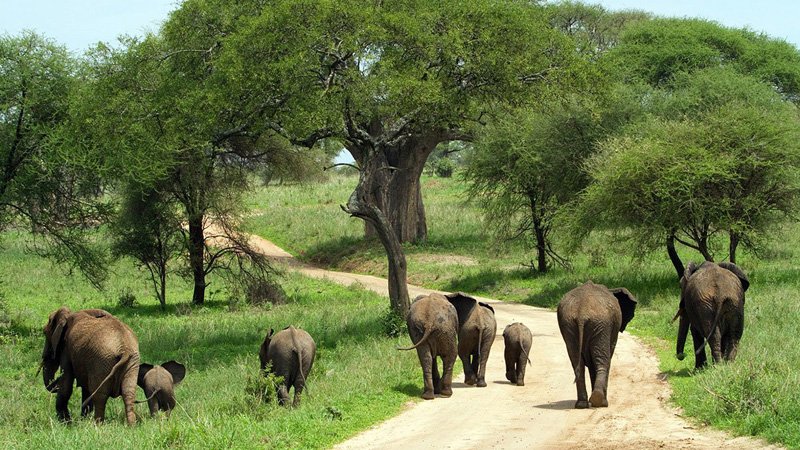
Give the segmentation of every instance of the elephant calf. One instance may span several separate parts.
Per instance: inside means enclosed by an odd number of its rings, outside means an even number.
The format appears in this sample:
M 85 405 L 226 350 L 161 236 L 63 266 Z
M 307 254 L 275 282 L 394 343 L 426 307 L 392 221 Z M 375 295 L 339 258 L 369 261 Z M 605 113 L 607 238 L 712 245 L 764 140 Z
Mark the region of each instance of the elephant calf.
M 283 383 L 277 388 L 278 402 L 282 405 L 288 405 L 289 391 L 294 386 L 294 398 L 291 406 L 298 406 L 300 402 L 300 396 L 305 386 L 306 380 L 312 368 L 317 346 L 309 333 L 304 330 L 289 326 L 275 334 L 272 328 L 265 338 L 259 350 L 261 368 L 263 372 L 271 363 L 270 372 L 283 378 Z
M 618 333 L 623 332 L 627 325 L 634 316 L 637 300 L 626 288 L 611 288 L 588 282 L 566 293 L 558 305 L 557 316 L 559 328 L 565 343 L 574 372 L 578 398 L 574 408 L 603 407 L 608 406 L 607 391 L 610 364 L 616 345 Z M 585 368 L 589 369 L 592 388 L 592 395 L 587 399 L 585 380 Z
M 524 380 L 526 369 L 526 363 L 530 363 L 529 357 L 529 353 L 532 343 L 532 334 L 529 328 L 523 324 L 518 322 L 508 325 L 504 330 L 503 335 L 505 347 L 504 354 L 506 369 L 506 376 L 507 380 L 520 386 L 524 386 Z
M 176 405 L 174 390 L 174 386 L 181 382 L 185 376 L 186 371 L 183 365 L 174 361 L 169 361 L 159 365 L 154 365 L 143 363 L 140 364 L 139 369 L 137 383 L 143 390 L 147 398 L 151 416 L 156 415 L 160 409 L 168 414 Z
M 427 400 L 434 399 L 436 394 L 446 397 L 452 396 L 452 373 L 458 353 L 457 340 L 459 322 L 455 307 L 441 294 L 434 293 L 427 296 L 422 295 L 417 297 L 411 305 L 406 318 L 409 334 L 414 346 L 399 350 L 407 350 L 416 349 L 423 373 L 424 389 L 422 397 Z M 440 356 L 443 364 L 443 370 L 440 376 L 437 366 L 437 360 Z

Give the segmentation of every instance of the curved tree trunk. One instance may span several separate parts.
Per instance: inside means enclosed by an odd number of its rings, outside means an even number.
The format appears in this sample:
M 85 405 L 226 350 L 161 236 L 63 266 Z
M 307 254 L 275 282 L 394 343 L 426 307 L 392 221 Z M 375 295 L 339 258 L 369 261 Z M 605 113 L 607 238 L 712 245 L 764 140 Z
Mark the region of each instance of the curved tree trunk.
M 679 282 L 683 276 L 685 268 L 676 250 L 675 245 L 675 233 L 673 230 L 668 236 L 666 242 L 667 252 L 672 263 L 676 271 Z
M 729 234 L 730 239 L 729 246 L 729 261 L 736 264 L 736 253 L 737 249 L 740 239 L 738 234 L 732 231 Z
M 401 317 L 405 317 L 410 307 L 410 303 L 406 281 L 407 269 L 406 261 L 400 240 L 387 216 L 378 206 L 381 199 L 385 197 L 386 189 L 378 190 L 374 189 L 379 180 L 388 181 L 400 171 L 388 169 L 384 153 L 368 149 L 364 153 L 358 184 L 348 200 L 347 205 L 342 207 L 344 211 L 355 217 L 359 217 L 372 227 L 386 250 L 388 261 L 388 288 L 392 310 Z

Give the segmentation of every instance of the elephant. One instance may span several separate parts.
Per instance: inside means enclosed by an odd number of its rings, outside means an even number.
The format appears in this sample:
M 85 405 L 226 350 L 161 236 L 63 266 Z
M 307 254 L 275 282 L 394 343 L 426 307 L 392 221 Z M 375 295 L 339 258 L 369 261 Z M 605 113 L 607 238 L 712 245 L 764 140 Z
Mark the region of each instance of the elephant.
M 185 366 L 175 361 L 171 360 L 160 365 L 155 365 L 144 363 L 140 363 L 137 380 L 137 383 L 143 390 L 146 396 L 151 416 L 155 416 L 159 410 L 165 411 L 168 415 L 176 404 L 176 400 L 174 392 L 174 387 L 184 379 L 186 372 Z
M 443 295 L 436 293 L 418 296 L 410 306 L 406 319 L 409 334 L 414 346 L 398 350 L 407 350 L 416 349 L 423 373 L 424 389 L 422 398 L 428 400 L 434 399 L 436 394 L 446 397 L 452 396 L 452 374 L 458 352 L 457 341 L 459 323 L 456 308 Z M 437 365 L 437 358 L 442 358 L 442 373 L 440 377 Z
M 266 371 L 269 365 L 269 371 L 277 376 L 283 377 L 283 384 L 279 385 L 277 389 L 278 401 L 280 405 L 288 405 L 289 391 L 294 386 L 294 398 L 291 406 L 299 406 L 301 394 L 305 386 L 307 378 L 312 368 L 316 352 L 316 344 L 310 334 L 304 330 L 289 326 L 276 333 L 270 329 L 259 350 L 260 363 L 262 372 Z
M 126 421 L 130 426 L 136 423 L 134 410 L 136 382 L 139 368 L 138 338 L 127 325 L 106 311 L 98 309 L 90 309 L 73 312 L 68 307 L 62 307 L 52 313 L 43 329 L 45 338 L 41 364 L 44 384 L 49 391 L 57 394 L 56 411 L 60 420 L 67 422 L 71 420 L 68 405 L 75 381 L 83 393 L 81 412 L 84 417 L 93 408 L 97 423 L 104 420 L 107 399 L 122 396 L 125 407 Z M 60 367 L 62 374 L 56 379 L 55 374 Z
M 486 366 L 491 348 L 495 338 L 497 325 L 494 315 L 494 310 L 491 306 L 463 293 L 458 292 L 446 295 L 449 302 L 456 308 L 459 326 L 458 337 L 458 354 L 463 366 L 466 384 L 481 387 L 486 387 L 485 374 Z
M 506 370 L 506 376 L 507 380 L 519 386 L 524 386 L 524 380 L 526 369 L 526 363 L 530 363 L 529 354 L 532 343 L 532 334 L 529 328 L 520 322 L 510 324 L 505 328 L 503 333 L 504 341 L 504 355 Z
M 623 332 L 634 316 L 637 300 L 626 288 L 609 289 L 605 286 L 588 282 L 566 293 L 561 300 L 557 309 L 558 324 L 574 371 L 578 399 L 574 408 L 603 407 L 608 407 L 607 391 L 610 366 L 619 333 Z M 585 367 L 589 369 L 592 388 L 591 396 L 587 399 L 585 380 Z
M 705 343 L 709 344 L 714 362 L 735 360 L 744 325 L 744 315 L 745 293 L 749 287 L 749 280 L 742 270 L 733 263 L 725 262 L 717 264 L 707 261 L 698 266 L 694 263 L 689 263 L 680 282 L 681 294 L 678 311 L 673 319 L 680 318 L 676 350 L 676 356 L 680 361 L 685 358 L 684 350 L 687 334 L 691 330 L 695 353 L 695 368 L 699 369 L 706 365 Z

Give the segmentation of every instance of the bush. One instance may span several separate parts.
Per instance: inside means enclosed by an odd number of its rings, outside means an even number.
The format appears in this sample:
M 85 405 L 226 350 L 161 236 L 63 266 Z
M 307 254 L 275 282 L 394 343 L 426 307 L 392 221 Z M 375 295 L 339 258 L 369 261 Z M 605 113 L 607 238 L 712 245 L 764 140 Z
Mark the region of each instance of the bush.
M 137 303 L 135 295 L 129 290 L 126 290 L 119 294 L 118 303 L 119 306 L 125 308 L 131 308 L 135 307 Z
M 271 372 L 271 362 L 264 371 L 260 370 L 258 375 L 254 377 L 249 375 L 246 380 L 245 390 L 246 394 L 256 400 L 257 404 L 268 403 L 277 398 L 277 389 L 284 381 L 283 376 L 278 376 Z
M 447 158 L 439 158 L 434 165 L 434 173 L 438 176 L 444 178 L 449 178 L 452 176 L 455 169 L 455 163 Z
M 381 318 L 381 321 L 385 334 L 390 337 L 398 337 L 407 333 L 407 326 L 405 318 L 395 313 L 392 309 L 388 309 Z

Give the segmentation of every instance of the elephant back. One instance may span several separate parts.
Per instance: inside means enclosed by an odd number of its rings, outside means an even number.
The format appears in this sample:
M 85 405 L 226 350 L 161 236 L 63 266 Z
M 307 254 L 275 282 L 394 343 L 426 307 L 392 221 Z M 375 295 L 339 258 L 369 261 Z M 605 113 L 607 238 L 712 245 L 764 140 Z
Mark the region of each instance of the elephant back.
M 686 281 L 683 297 L 706 302 L 710 302 L 715 299 L 730 299 L 736 301 L 742 298 L 744 291 L 740 279 L 732 272 L 712 263 L 706 263 Z

